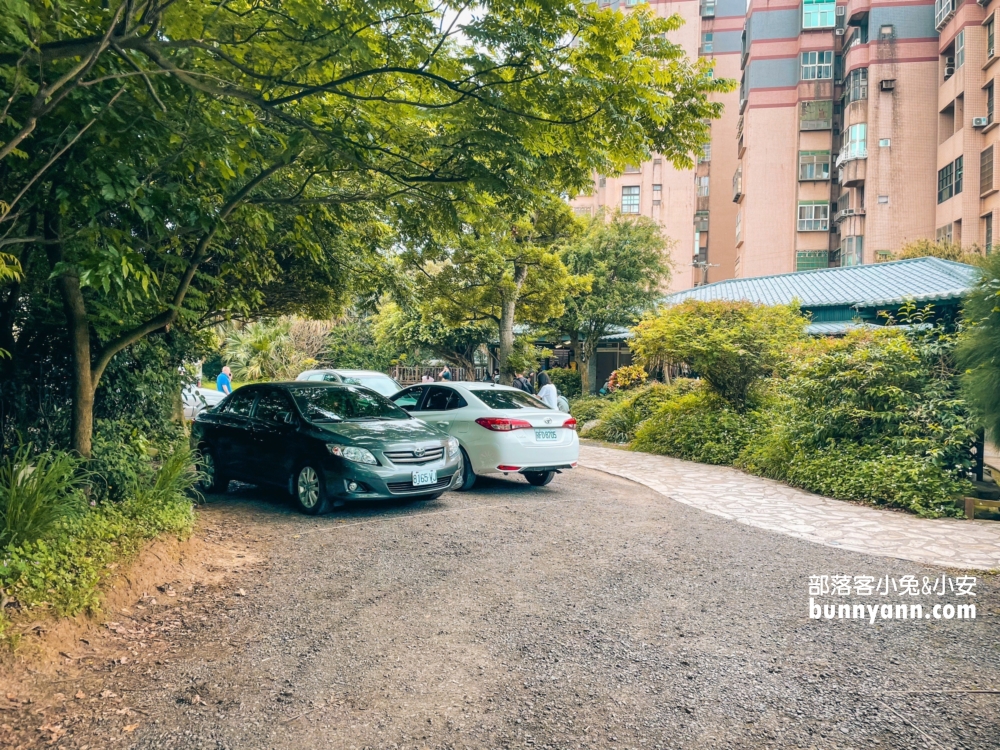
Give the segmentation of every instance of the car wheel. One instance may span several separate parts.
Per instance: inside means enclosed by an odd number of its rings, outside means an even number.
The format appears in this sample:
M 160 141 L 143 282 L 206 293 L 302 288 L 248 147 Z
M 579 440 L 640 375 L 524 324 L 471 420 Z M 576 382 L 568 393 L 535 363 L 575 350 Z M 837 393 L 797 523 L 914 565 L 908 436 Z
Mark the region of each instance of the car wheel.
M 462 459 L 462 472 L 463 482 L 456 488 L 461 491 L 467 491 L 472 489 L 476 483 L 477 477 L 473 470 L 471 462 L 464 448 L 461 449 Z
M 529 471 L 524 473 L 524 476 L 531 485 L 539 487 L 548 485 L 553 479 L 556 473 L 555 471 L 549 471 L 533 472 Z
M 318 515 L 326 512 L 328 503 L 325 485 L 321 471 L 308 463 L 301 466 L 296 473 L 293 484 L 294 499 L 300 511 L 310 515 Z
M 201 491 L 207 493 L 225 493 L 228 489 L 230 481 L 228 477 L 223 474 L 217 463 L 212 448 L 205 447 L 200 450 L 197 463 L 200 474 L 198 486 Z

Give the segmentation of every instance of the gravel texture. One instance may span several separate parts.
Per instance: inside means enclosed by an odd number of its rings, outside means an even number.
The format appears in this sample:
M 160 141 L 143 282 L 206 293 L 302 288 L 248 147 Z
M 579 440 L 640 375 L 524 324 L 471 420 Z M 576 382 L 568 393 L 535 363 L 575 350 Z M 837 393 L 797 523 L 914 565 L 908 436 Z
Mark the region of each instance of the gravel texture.
M 123 640 L 154 632 L 164 644 L 157 659 L 111 668 L 89 679 L 87 696 L 110 692 L 86 720 L 64 717 L 57 746 L 298 750 L 309 748 L 976 748 L 1000 748 L 1000 610 L 997 578 L 979 574 L 976 621 L 867 622 L 810 620 L 808 582 L 811 574 L 955 576 L 960 573 L 828 548 L 714 517 L 619 478 L 579 469 L 535 489 L 518 478 L 483 480 L 472 493 L 449 493 L 436 502 L 361 506 L 317 519 L 297 515 L 277 498 L 249 488 L 211 499 L 205 513 L 215 531 L 253 541 L 262 563 L 219 588 L 182 592 L 183 603 L 151 607 L 121 626 Z M 957 599 L 921 595 L 924 605 Z

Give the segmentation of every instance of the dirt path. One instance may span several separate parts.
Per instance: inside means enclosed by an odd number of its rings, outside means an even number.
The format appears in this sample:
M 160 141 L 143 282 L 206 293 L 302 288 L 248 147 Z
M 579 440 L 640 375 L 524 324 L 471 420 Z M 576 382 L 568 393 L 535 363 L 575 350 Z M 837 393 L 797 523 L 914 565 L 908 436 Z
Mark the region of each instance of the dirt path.
M 250 489 L 212 500 L 203 511 L 202 537 L 226 551 L 213 579 L 198 584 L 204 565 L 149 597 L 120 608 L 96 642 L 23 682 L 0 712 L 0 747 L 137 748 L 285 749 L 356 748 L 994 748 L 1000 746 L 1000 694 L 973 690 L 1000 690 L 1000 587 L 995 578 L 978 578 L 976 621 L 827 621 L 808 618 L 810 574 L 937 577 L 959 573 L 822 547 L 705 514 L 624 480 L 581 469 L 541 490 L 515 480 L 485 481 L 471 494 L 450 493 L 434 503 L 361 507 L 318 519 L 297 516 L 275 498 Z M 928 606 L 955 598 L 915 598 Z

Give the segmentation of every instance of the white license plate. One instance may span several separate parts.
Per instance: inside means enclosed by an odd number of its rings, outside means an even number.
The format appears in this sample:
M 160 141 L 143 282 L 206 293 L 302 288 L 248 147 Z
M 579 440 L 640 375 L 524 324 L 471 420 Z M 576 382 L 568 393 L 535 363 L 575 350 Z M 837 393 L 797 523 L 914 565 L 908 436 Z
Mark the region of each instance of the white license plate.
M 557 431 L 554 429 L 535 429 L 535 439 L 539 442 L 546 442 L 555 441 L 559 440 Z
M 438 481 L 436 470 L 427 470 L 425 471 L 416 471 L 412 472 L 412 484 L 415 486 L 422 486 L 434 484 Z

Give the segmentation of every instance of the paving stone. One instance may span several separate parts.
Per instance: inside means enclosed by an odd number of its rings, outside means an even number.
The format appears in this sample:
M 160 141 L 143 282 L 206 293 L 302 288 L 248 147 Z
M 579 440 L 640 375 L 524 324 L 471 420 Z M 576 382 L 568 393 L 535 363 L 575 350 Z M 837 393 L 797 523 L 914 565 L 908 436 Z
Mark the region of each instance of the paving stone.
M 924 519 L 904 513 L 847 503 L 816 495 L 770 480 L 742 473 L 730 467 L 706 465 L 665 457 L 583 443 L 579 462 L 583 466 L 637 482 L 673 500 L 741 523 L 836 548 L 956 568 L 983 569 L 1000 569 L 1000 522 L 953 519 Z

